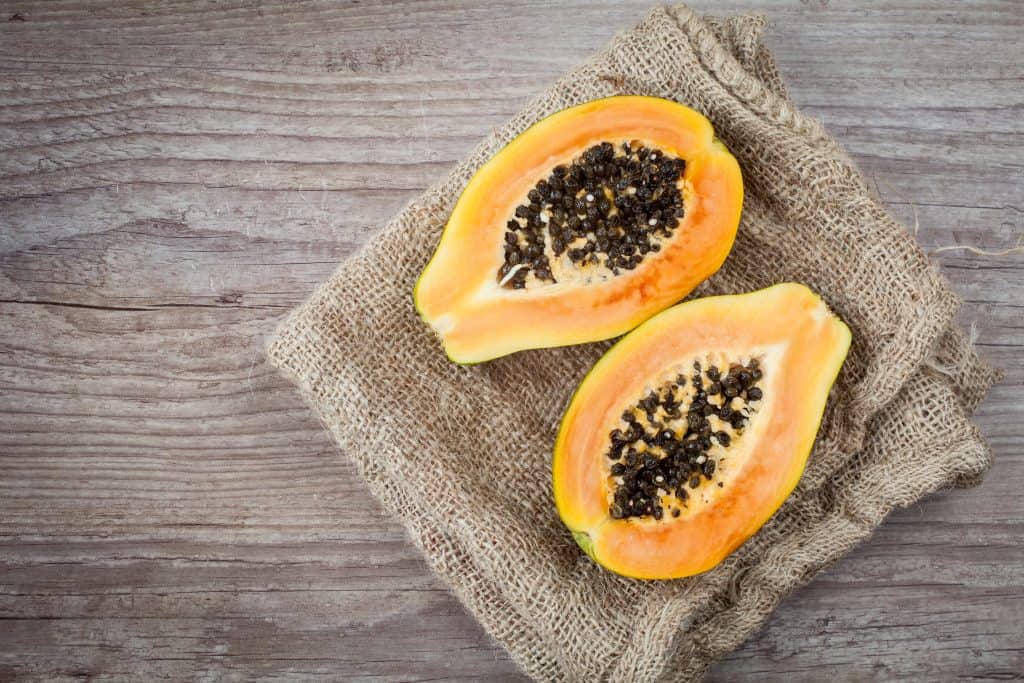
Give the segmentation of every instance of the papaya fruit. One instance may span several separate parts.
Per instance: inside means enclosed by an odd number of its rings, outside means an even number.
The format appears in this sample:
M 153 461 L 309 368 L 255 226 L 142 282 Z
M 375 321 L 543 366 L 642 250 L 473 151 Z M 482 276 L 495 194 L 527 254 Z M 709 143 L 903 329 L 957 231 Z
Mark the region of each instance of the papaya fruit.
M 742 207 L 743 185 L 739 166 L 703 115 L 683 105 L 654 97 L 618 96 L 589 102 L 561 111 L 533 125 L 483 165 L 469 181 L 451 213 L 434 254 L 417 281 L 413 294 L 417 312 L 437 332 L 450 359 L 460 363 L 475 363 L 525 349 L 585 343 L 621 335 L 683 297 L 720 267 L 733 245 Z
M 594 366 L 578 388 L 563 417 L 553 453 L 553 496 L 560 516 L 584 551 L 597 563 L 618 574 L 643 579 L 667 579 L 693 575 L 713 568 L 762 526 L 796 487 L 813 445 L 829 393 L 849 349 L 852 334 L 819 297 L 804 285 L 786 283 L 748 294 L 708 297 L 676 305 L 652 317 L 616 343 Z

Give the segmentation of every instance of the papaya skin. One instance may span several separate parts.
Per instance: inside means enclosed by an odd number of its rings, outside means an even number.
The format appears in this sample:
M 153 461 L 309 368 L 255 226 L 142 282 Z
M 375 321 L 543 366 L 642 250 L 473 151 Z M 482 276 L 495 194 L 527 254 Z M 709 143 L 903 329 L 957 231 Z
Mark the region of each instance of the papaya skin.
M 703 116 L 684 105 L 654 97 L 618 96 L 589 102 L 554 114 L 533 125 L 483 165 L 465 186 L 443 231 L 437 248 L 412 289 L 416 312 L 439 336 L 446 355 L 457 364 L 474 364 L 522 350 L 584 343 L 617 337 L 682 298 L 719 268 L 732 248 L 742 208 L 743 186 L 740 168 Z M 501 263 L 505 223 L 529 190 L 557 164 L 567 162 L 595 143 L 620 140 L 637 140 L 687 161 L 681 185 L 686 211 L 681 223 L 659 252 L 648 254 L 637 268 L 603 282 L 580 285 L 563 283 L 512 291 L 497 286 L 496 275 Z
M 815 440 L 829 392 L 845 359 L 852 337 L 849 328 L 830 312 L 818 296 L 801 284 L 784 283 L 754 293 L 703 298 L 674 306 L 648 320 L 613 346 L 592 368 L 569 403 L 555 443 L 552 469 L 555 506 L 579 545 L 597 563 L 615 573 L 639 579 L 673 579 L 698 574 L 713 568 L 751 536 L 772 516 L 798 484 Z M 610 491 L 606 469 L 607 436 L 615 415 L 644 390 L 645 381 L 673 363 L 715 349 L 727 349 L 741 355 L 752 349 L 767 350 L 772 362 L 766 365 L 764 406 L 752 417 L 738 466 L 723 481 L 724 487 L 709 486 L 708 498 L 679 517 L 613 519 L 609 512 Z

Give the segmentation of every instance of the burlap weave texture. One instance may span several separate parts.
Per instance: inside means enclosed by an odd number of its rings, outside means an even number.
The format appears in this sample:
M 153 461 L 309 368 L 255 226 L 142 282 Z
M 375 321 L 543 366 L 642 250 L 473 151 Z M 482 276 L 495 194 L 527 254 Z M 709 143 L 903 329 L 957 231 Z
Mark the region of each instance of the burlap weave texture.
M 960 302 L 909 234 L 886 213 L 843 151 L 820 125 L 796 111 L 761 36 L 766 21 L 750 16 L 706 20 L 681 6 L 654 9 L 641 24 L 552 86 L 509 123 L 488 137 L 450 175 L 402 210 L 373 242 L 349 260 L 282 324 L 268 348 L 269 357 L 298 387 L 385 506 L 399 516 L 433 568 L 527 673 L 540 680 L 688 680 L 700 677 L 712 661 L 736 647 L 761 625 L 781 598 L 870 534 L 888 512 L 943 487 L 974 484 L 990 463 L 990 452 L 967 418 L 996 377 L 951 320 Z M 675 99 L 703 112 L 742 165 L 746 189 L 744 213 L 736 244 L 723 269 L 693 295 L 742 292 L 789 280 L 804 282 L 817 291 L 854 331 L 853 347 L 830 400 L 809 466 L 794 494 L 763 529 L 717 568 L 699 577 L 667 582 L 630 581 L 603 571 L 582 555 L 557 517 L 550 494 L 550 455 L 558 420 L 579 380 L 610 343 L 526 352 L 469 368 L 453 365 L 413 309 L 411 291 L 464 184 L 481 164 L 531 123 L 564 107 L 612 94 L 645 94 Z

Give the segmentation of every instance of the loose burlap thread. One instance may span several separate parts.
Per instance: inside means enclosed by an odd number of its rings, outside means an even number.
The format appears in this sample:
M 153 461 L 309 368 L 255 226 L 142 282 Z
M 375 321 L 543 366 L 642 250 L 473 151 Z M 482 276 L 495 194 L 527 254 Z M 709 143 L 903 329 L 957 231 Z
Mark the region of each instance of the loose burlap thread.
M 642 23 L 558 82 L 482 143 L 442 181 L 406 207 L 373 241 L 347 262 L 282 324 L 268 348 L 269 357 L 298 387 L 385 506 L 399 516 L 431 566 L 526 673 L 539 680 L 620 681 L 692 680 L 758 629 L 782 597 L 869 535 L 889 512 L 940 488 L 975 484 L 990 464 L 989 450 L 967 418 L 997 377 L 952 319 L 960 302 L 909 234 L 887 214 L 841 148 L 818 123 L 795 110 L 761 35 L 767 23 L 756 15 L 707 20 L 682 6 L 653 9 Z M 602 570 L 582 554 L 558 519 L 551 496 L 550 455 L 559 419 L 576 385 L 610 342 L 521 353 L 472 367 L 452 365 L 413 308 L 410 291 L 431 254 L 460 190 L 478 167 L 526 127 L 556 110 L 614 93 L 654 95 L 682 102 L 703 112 L 742 165 L 746 188 L 744 212 L 735 247 L 723 268 L 692 296 L 746 291 L 793 279 L 817 290 L 854 331 L 853 347 L 832 394 L 807 470 L 794 494 L 760 531 L 718 567 L 697 577 L 659 583 L 625 579 Z

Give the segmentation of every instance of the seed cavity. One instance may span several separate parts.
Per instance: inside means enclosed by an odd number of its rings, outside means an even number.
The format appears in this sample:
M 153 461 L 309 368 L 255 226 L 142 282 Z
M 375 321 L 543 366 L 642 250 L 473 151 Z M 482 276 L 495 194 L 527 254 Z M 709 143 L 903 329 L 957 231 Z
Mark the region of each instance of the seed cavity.
M 714 365 L 703 368 L 700 361 L 694 361 L 688 379 L 683 371 L 654 390 L 649 391 L 621 414 L 620 423 L 609 432 L 609 446 L 607 453 L 613 483 L 609 514 L 616 519 L 651 517 L 658 521 L 669 511 L 673 518 L 679 516 L 681 508 L 686 508 L 691 492 L 716 479 L 720 463 L 727 459 L 729 448 L 734 447 L 763 397 L 761 360 L 754 358 L 745 363 L 731 363 L 725 372 Z M 710 390 L 717 385 L 724 389 L 715 393 Z M 716 484 L 722 488 L 724 483 L 720 478 Z
M 502 287 L 513 289 L 556 282 L 551 262 L 556 260 L 577 270 L 596 269 L 616 275 L 636 268 L 649 253 L 660 251 L 661 243 L 672 235 L 684 214 L 683 198 L 677 183 L 685 171 L 686 161 L 636 143 L 624 142 L 617 146 L 608 141 L 589 148 L 569 164 L 557 166 L 528 193 L 526 202 L 517 206 L 507 223 L 504 239 L 504 260 L 497 273 L 497 280 Z

